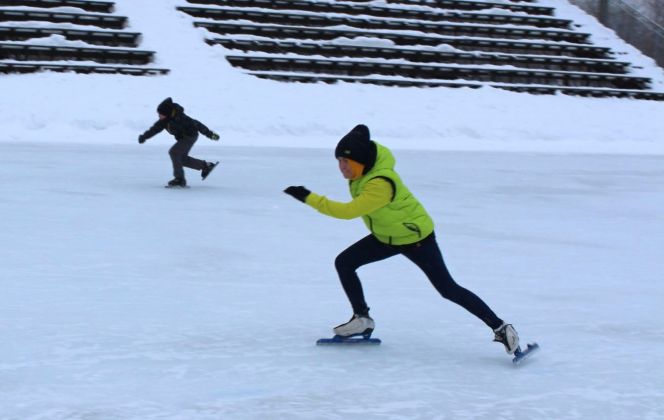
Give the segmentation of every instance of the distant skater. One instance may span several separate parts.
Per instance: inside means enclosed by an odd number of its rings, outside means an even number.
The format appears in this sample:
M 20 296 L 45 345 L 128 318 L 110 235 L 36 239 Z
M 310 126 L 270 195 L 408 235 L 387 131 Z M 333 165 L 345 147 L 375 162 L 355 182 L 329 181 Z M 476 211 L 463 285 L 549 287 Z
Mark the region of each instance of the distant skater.
M 371 233 L 346 249 L 336 257 L 335 266 L 343 288 L 352 307 L 353 315 L 349 321 L 334 328 L 334 333 L 338 336 L 348 338 L 360 335 L 366 336 L 371 334 L 375 326 L 374 320 L 370 317 L 362 286 L 356 270 L 362 266 L 402 254 L 421 269 L 441 296 L 461 306 L 478 318 L 494 331 L 494 340 L 503 344 L 508 354 L 514 354 L 519 345 L 519 338 L 515 329 L 496 315 L 483 300 L 454 281 L 445 264 L 436 240 L 433 221 L 423 206 L 409 190 L 395 171 L 395 158 L 389 149 L 370 139 L 369 129 L 364 125 L 357 125 L 339 141 L 334 153 L 344 179 L 349 179 L 349 187 L 352 200 L 348 202 L 337 202 L 312 192 L 303 186 L 290 186 L 283 191 L 326 215 L 341 219 L 353 219 L 360 216 Z
M 219 141 L 219 135 L 209 129 L 199 121 L 186 115 L 182 106 L 176 103 L 169 97 L 160 103 L 157 108 L 159 119 L 152 127 L 138 137 L 139 144 L 143 144 L 147 140 L 165 129 L 176 138 L 176 143 L 168 150 L 173 166 L 173 179 L 167 183 L 167 187 L 183 187 L 187 185 L 183 168 L 185 167 L 201 171 L 201 177 L 204 181 L 218 163 L 208 162 L 189 156 L 190 151 L 197 140 L 199 132 L 212 140 Z

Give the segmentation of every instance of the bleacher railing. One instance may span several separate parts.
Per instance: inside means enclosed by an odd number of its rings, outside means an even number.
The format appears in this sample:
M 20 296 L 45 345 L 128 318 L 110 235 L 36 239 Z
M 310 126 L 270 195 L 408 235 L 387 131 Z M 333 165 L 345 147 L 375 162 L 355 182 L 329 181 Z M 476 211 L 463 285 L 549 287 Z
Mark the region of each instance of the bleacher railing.
M 664 67 L 664 14 L 656 7 L 662 7 L 663 0 L 657 0 L 653 4 L 653 13 L 658 13 L 659 17 L 655 19 L 639 9 L 628 0 L 570 0 L 571 3 L 576 5 L 597 18 L 602 24 L 614 30 L 624 40 L 637 48 L 646 55 L 654 59 L 658 65 Z

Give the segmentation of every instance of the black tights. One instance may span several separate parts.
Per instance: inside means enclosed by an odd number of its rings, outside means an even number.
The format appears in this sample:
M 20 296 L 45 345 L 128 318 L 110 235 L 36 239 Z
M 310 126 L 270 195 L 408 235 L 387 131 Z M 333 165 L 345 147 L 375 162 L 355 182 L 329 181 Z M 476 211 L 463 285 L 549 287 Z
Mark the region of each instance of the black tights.
M 475 294 L 457 284 L 451 276 L 445 264 L 433 233 L 421 241 L 413 244 L 396 246 L 382 243 L 372 235 L 368 235 L 348 248 L 338 255 L 335 261 L 335 265 L 345 292 L 353 308 L 354 313 L 361 314 L 368 314 L 368 307 L 365 301 L 362 285 L 356 271 L 360 267 L 364 265 L 389 258 L 398 254 L 402 254 L 418 266 L 426 275 L 441 296 L 463 307 L 493 329 L 497 328 L 502 324 L 502 320 Z

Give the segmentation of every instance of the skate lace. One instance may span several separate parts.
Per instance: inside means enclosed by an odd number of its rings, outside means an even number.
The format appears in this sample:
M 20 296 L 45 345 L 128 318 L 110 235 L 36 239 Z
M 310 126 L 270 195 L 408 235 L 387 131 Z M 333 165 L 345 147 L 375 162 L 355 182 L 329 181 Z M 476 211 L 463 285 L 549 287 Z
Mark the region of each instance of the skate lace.
M 497 331 L 499 332 L 495 332 L 494 340 L 493 341 L 499 342 L 505 344 L 507 341 L 506 334 L 503 332 L 505 331 Z

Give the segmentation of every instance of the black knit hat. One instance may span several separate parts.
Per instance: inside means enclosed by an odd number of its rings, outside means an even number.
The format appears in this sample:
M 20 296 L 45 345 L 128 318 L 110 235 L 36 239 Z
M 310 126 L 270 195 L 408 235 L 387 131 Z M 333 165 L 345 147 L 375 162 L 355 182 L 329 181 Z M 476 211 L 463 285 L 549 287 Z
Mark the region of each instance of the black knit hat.
M 157 112 L 161 115 L 167 116 L 171 116 L 174 107 L 173 104 L 172 98 L 168 97 L 159 104 L 157 108 Z
M 366 125 L 361 124 L 356 126 L 340 140 L 335 150 L 335 158 L 344 157 L 365 165 L 365 172 L 369 170 L 374 165 L 376 157 L 376 144 L 370 140 L 370 132 Z

